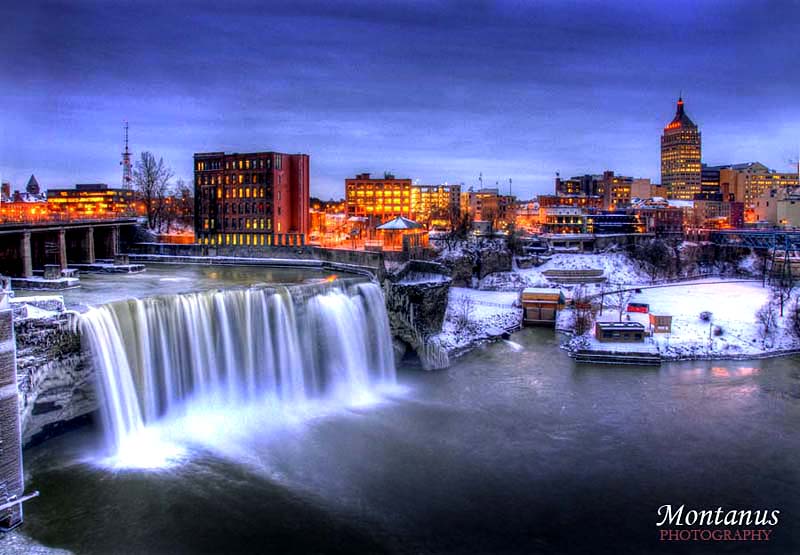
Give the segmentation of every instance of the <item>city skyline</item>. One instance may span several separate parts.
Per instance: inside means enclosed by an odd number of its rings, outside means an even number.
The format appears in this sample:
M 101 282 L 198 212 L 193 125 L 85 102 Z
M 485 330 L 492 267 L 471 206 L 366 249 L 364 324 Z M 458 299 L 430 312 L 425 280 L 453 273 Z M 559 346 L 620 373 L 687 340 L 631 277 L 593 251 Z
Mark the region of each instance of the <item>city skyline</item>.
M 523 199 L 551 191 L 556 173 L 567 176 L 606 170 L 660 182 L 659 138 L 681 92 L 693 119 L 703 131 L 703 163 L 715 164 L 757 161 L 786 172 L 797 158 L 800 112 L 792 97 L 799 84 L 783 39 L 792 41 L 792 14 L 800 11 L 800 3 L 672 3 L 662 6 L 584 4 L 552 11 L 546 2 L 530 8 L 508 4 L 371 4 L 355 2 L 330 8 L 322 4 L 274 4 L 267 10 L 244 4 L 213 14 L 212 5 L 150 5 L 151 16 L 131 8 L 83 3 L 34 7 L 12 2 L 1 7 L 7 42 L 0 73 L 3 125 L 0 134 L 0 176 L 20 189 L 33 173 L 44 187 L 65 187 L 80 182 L 121 182 L 122 120 L 130 120 L 133 157 L 146 150 L 163 157 L 179 177 L 191 181 L 193 153 L 207 150 L 303 152 L 311 155 L 311 195 L 342 198 L 345 177 L 387 171 L 425 183 L 463 182 L 466 188 L 498 183 L 505 192 L 512 177 L 514 193 Z

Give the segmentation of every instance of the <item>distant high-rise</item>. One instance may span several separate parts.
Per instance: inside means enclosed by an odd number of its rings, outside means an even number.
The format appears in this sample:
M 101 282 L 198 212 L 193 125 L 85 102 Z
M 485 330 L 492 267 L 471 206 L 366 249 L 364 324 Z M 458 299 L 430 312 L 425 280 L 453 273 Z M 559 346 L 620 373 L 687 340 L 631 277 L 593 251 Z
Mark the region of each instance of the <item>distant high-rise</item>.
M 701 192 L 701 134 L 697 126 L 685 113 L 683 99 L 678 98 L 676 116 L 664 129 L 661 139 L 661 183 L 666 189 L 669 197 L 675 199 L 692 200 L 696 194 Z

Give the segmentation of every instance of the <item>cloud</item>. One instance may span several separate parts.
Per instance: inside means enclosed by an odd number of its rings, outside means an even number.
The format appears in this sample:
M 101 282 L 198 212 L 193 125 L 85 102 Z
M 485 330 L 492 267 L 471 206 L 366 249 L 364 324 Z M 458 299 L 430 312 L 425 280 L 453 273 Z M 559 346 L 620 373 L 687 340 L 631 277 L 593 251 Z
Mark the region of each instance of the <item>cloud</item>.
M 674 111 L 675 96 L 683 89 L 688 111 L 704 133 L 704 152 L 716 162 L 756 159 L 778 166 L 799 126 L 795 98 L 800 79 L 793 67 L 798 41 L 793 23 L 800 13 L 799 3 L 697 2 L 396 2 L 95 2 L 3 3 L 0 14 L 6 56 L 0 57 L 0 171 L 20 187 L 31 172 L 58 186 L 92 179 L 118 183 L 122 119 L 130 119 L 133 148 L 162 154 L 181 176 L 190 177 L 192 152 L 207 150 L 277 150 L 312 154 L 312 192 L 324 197 L 341 195 L 344 178 L 359 171 L 390 169 L 431 183 L 441 181 L 475 183 L 479 172 L 496 174 L 499 181 L 514 177 L 515 189 L 524 196 L 551 189 L 555 170 L 567 175 L 614 169 L 619 173 L 659 179 L 659 134 Z

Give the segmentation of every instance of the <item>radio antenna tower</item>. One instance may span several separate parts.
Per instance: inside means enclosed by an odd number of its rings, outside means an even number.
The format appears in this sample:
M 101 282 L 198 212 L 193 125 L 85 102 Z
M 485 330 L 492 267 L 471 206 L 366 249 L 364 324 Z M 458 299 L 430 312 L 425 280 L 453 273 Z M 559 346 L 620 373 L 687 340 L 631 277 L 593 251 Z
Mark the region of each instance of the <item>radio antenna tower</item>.
M 122 188 L 128 190 L 132 190 L 133 186 L 131 158 L 131 154 L 129 150 L 128 135 L 128 123 L 126 119 L 124 122 L 124 150 L 122 154 L 122 159 L 120 164 L 123 168 L 122 177 Z

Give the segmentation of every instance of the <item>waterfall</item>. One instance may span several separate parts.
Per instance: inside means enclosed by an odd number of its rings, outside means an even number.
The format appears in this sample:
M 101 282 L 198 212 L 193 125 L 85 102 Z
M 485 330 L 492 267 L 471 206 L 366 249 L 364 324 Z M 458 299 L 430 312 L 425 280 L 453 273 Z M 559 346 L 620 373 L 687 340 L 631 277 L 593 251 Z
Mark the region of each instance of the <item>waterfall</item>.
M 389 323 L 381 289 L 373 283 L 362 283 L 354 285 L 336 285 L 304 292 L 287 288 L 256 288 L 162 296 L 116 302 L 94 308 L 81 317 L 81 331 L 96 367 L 102 400 L 104 429 L 111 449 L 116 453 L 127 439 L 140 433 L 150 424 L 169 416 L 177 416 L 194 404 L 207 402 L 219 407 L 268 402 L 287 406 L 317 399 L 331 400 L 342 405 L 396 381 Z

